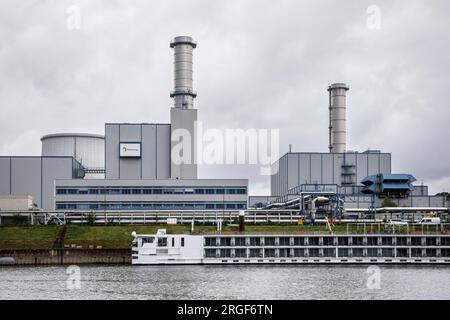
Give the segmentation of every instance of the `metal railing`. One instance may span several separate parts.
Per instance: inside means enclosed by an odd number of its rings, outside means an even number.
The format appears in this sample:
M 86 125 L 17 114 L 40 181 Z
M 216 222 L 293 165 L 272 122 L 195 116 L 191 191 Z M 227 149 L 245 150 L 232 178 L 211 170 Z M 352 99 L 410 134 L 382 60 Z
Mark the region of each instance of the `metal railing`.
M 194 220 L 198 223 L 215 223 L 219 220 L 230 223 L 237 222 L 239 215 L 239 210 L 172 210 L 162 211 L 155 210 L 153 211 L 0 211 L 0 225 L 4 224 L 9 219 L 19 217 L 27 224 L 47 224 L 51 223 L 62 224 L 70 223 L 81 224 L 166 224 L 169 219 L 175 219 L 178 224 L 189 223 Z M 356 222 L 352 220 L 342 220 L 337 222 L 332 233 L 361 234 L 444 234 L 450 233 L 450 223 L 434 224 L 401 224 L 399 225 L 379 222 Z M 245 221 L 247 225 L 270 224 L 276 224 L 297 225 L 300 217 L 298 210 L 252 210 L 245 210 Z M 330 233 L 323 224 L 323 231 L 320 226 L 306 227 L 299 226 L 295 233 L 324 234 Z

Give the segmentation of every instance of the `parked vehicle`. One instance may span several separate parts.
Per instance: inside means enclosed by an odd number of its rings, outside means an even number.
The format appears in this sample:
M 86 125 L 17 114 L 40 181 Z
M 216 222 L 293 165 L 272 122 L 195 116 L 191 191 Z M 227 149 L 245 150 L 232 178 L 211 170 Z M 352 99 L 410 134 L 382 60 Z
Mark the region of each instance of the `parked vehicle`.
M 441 219 L 438 217 L 424 217 L 417 223 L 422 224 L 433 224 L 431 225 L 441 224 Z
M 388 221 L 388 224 L 393 225 L 407 225 L 408 223 L 407 221 L 399 220 L 392 220 L 392 219 Z

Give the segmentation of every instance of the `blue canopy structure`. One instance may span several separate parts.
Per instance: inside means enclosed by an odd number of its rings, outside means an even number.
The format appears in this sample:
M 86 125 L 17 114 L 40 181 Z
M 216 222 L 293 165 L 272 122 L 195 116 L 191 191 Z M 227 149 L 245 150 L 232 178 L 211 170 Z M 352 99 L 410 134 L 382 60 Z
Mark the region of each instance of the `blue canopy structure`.
M 408 195 L 412 191 L 415 189 L 412 183 L 417 180 L 410 174 L 378 174 L 365 177 L 361 182 L 364 186 L 361 193 L 370 194 L 375 194 L 379 196 L 393 196 L 395 197 L 400 196 L 400 197 Z

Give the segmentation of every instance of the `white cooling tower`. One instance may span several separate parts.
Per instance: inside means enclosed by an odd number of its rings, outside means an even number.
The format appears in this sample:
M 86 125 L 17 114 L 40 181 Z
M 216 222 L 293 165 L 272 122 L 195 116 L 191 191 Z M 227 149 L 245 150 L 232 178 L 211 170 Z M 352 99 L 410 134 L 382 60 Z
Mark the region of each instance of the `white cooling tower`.
M 41 156 L 72 156 L 82 164 L 86 168 L 100 171 L 105 168 L 105 138 L 103 135 L 78 133 L 59 133 L 46 135 L 41 138 L 42 144 Z M 86 178 L 100 178 L 104 176 L 98 173 L 88 174 L 87 173 Z

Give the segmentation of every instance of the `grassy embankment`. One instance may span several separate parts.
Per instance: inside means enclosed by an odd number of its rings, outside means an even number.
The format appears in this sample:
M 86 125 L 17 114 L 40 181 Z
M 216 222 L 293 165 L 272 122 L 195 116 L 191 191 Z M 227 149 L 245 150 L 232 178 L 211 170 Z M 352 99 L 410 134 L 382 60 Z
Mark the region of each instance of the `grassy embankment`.
M 84 248 L 101 246 L 103 248 L 130 248 L 132 239 L 131 232 L 135 231 L 139 234 L 155 234 L 158 229 L 166 229 L 169 234 L 190 232 L 191 224 L 177 225 L 123 225 L 105 226 L 97 225 L 93 226 L 87 225 L 77 225 L 69 224 L 62 242 L 64 247 L 82 246 Z M 50 225 L 46 226 L 31 226 L 9 227 L 4 226 L 0 227 L 0 249 L 49 249 L 54 247 L 60 231 L 63 226 Z M 258 225 L 246 224 L 245 231 L 250 234 L 253 233 L 292 233 L 315 232 L 327 233 L 327 229 L 325 225 L 310 226 L 296 225 Z M 195 225 L 195 233 L 213 233 L 217 230 L 215 225 Z M 237 232 L 237 225 L 225 225 L 223 229 L 224 234 Z M 347 225 L 336 225 L 333 229 L 334 233 L 347 232 Z M 362 226 L 357 227 L 353 225 L 349 227 L 349 231 L 363 230 Z M 372 230 L 368 227 L 366 232 L 377 232 L 377 227 Z
M 104 248 L 129 248 L 132 240 L 131 232 L 135 231 L 139 234 L 154 234 L 157 230 L 162 228 L 167 229 L 168 234 L 181 233 L 190 231 L 190 224 L 186 225 L 138 225 L 104 226 L 67 225 L 67 229 L 63 243 L 66 246 L 81 246 L 85 248 L 101 246 Z M 58 232 L 62 226 L 50 225 L 46 226 L 31 226 L 9 227 L 0 227 L 0 249 L 43 249 L 52 248 L 58 236 Z M 287 233 L 327 231 L 325 226 L 310 226 L 310 227 L 298 225 L 246 225 L 246 232 L 253 233 L 276 233 L 278 232 Z M 195 233 L 214 233 L 217 228 L 213 225 L 195 225 Z M 224 226 L 223 233 L 237 232 L 236 226 Z M 346 231 L 346 226 L 335 226 L 334 232 Z

